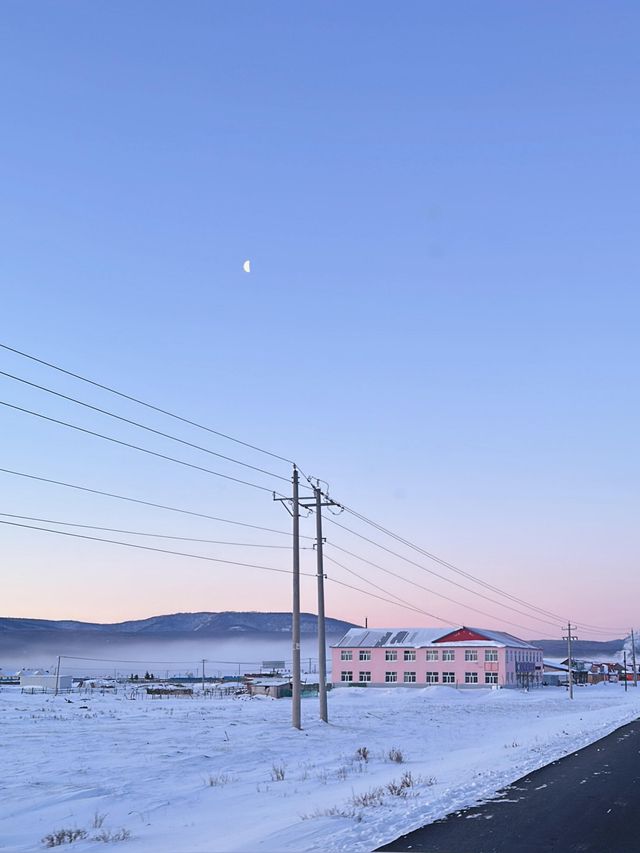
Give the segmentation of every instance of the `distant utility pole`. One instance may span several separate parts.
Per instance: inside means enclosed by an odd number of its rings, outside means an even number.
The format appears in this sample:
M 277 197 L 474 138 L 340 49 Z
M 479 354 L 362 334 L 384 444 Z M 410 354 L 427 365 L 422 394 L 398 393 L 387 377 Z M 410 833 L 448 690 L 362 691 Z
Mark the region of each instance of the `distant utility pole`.
M 573 636 L 571 623 L 569 621 L 567 628 L 567 635 L 562 637 L 567 640 L 568 656 L 568 668 L 569 676 L 568 674 L 569 690 L 569 698 L 573 700 L 573 684 L 572 661 L 572 641 L 578 640 L 577 636 Z
M 205 686 L 205 659 L 202 659 L 202 688 L 203 694 L 204 696 Z
M 625 649 L 624 654 L 624 681 L 625 691 L 626 693 L 628 689 L 627 670 L 627 654 Z
M 638 687 L 638 676 L 636 664 L 635 639 L 634 632 L 631 628 L 632 648 L 632 662 L 634 678 L 634 687 Z
M 57 657 L 56 675 L 55 688 L 55 694 L 57 697 L 59 690 L 59 685 L 60 663 L 61 657 L 59 654 Z
M 274 500 L 281 501 L 292 517 L 293 521 L 293 590 L 292 613 L 292 726 L 301 730 L 301 661 L 300 638 L 300 571 L 299 498 L 299 471 L 294 463 L 292 480 L 293 486 L 293 495 L 291 499 L 274 496 Z M 288 502 L 292 502 L 292 508 L 287 507 Z
M 305 499 L 300 505 L 306 508 L 316 510 L 316 537 L 318 617 L 317 616 L 318 638 L 319 701 L 320 707 L 320 719 L 328 723 L 326 656 L 326 642 L 325 619 L 323 550 L 324 541 L 322 527 L 322 507 L 338 505 L 333 501 L 322 494 L 318 481 L 313 489 L 314 493 L 314 499 Z

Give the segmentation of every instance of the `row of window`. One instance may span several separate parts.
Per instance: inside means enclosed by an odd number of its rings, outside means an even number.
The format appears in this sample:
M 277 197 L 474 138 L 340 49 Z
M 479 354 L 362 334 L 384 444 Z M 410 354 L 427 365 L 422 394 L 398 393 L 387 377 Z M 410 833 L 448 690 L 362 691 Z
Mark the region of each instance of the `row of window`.
M 469 684 L 479 684 L 479 676 L 478 672 L 465 672 L 464 683 Z M 484 672 L 484 684 L 498 684 L 498 672 Z M 372 675 L 371 671 L 359 671 L 357 681 L 360 683 L 367 683 L 372 681 Z M 451 684 L 456 683 L 455 672 L 442 672 L 442 684 Z M 417 673 L 414 671 L 403 672 L 403 683 L 417 683 Z M 427 671 L 426 674 L 426 683 L 431 684 L 440 683 L 439 680 L 440 673 Z M 385 674 L 385 683 L 397 683 L 399 674 L 395 671 L 387 671 Z M 353 682 L 353 671 L 341 671 L 341 682 Z
M 507 658 L 508 662 L 515 661 L 542 662 L 542 652 L 532 651 L 508 650 L 507 653 Z
M 465 662 L 474 662 L 478 661 L 478 649 L 464 649 L 464 658 Z M 484 649 L 484 661 L 498 661 L 498 649 Z M 426 649 L 426 661 L 439 661 L 439 649 Z M 442 649 L 442 661 L 455 661 L 455 650 L 451 649 Z M 398 660 L 398 650 L 385 650 L 385 661 L 389 662 Z M 416 661 L 416 650 L 403 650 L 403 661 Z M 371 660 L 371 650 L 367 649 L 361 649 L 358 654 L 359 661 L 366 661 Z M 353 650 L 341 650 L 341 661 L 349 661 L 353 659 Z

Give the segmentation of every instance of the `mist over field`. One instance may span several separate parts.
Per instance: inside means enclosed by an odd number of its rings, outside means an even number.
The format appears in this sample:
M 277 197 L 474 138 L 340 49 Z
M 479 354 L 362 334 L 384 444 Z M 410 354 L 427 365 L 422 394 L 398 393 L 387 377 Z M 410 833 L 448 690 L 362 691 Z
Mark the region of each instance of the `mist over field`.
M 55 668 L 58 655 L 62 655 L 61 674 L 86 675 L 143 673 L 148 670 L 163 677 L 191 672 L 201 673 L 202 659 L 206 659 L 205 670 L 207 675 L 227 675 L 255 671 L 267 660 L 279 660 L 291 665 L 291 636 L 255 635 L 248 637 L 195 637 L 186 639 L 99 637 L 67 632 L 63 635 L 59 634 L 25 638 L 3 638 L 0 644 L 0 667 L 5 674 L 23 668 Z M 303 669 L 317 670 L 318 649 L 316 636 L 304 634 L 300 640 Z M 335 642 L 341 635 L 327 635 L 327 644 Z M 87 658 L 96 660 L 82 660 L 77 658 Z

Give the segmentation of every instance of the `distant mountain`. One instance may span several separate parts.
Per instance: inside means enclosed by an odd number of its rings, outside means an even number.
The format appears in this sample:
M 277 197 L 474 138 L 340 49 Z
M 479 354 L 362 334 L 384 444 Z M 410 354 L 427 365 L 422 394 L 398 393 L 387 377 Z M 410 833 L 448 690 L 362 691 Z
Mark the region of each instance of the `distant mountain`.
M 615 639 L 617 640 L 605 641 L 577 640 L 572 643 L 572 657 L 579 659 L 599 659 L 604 660 L 610 657 L 613 662 L 617 659 L 624 646 L 624 639 Z M 552 640 L 531 640 L 531 644 L 543 648 L 543 653 L 546 658 L 567 659 L 567 641 L 554 639 Z
M 69 620 L 46 620 L 23 618 L 0 617 L 0 637 L 16 639 L 28 635 L 35 640 L 40 635 L 65 632 L 99 635 L 114 638 L 121 636 L 184 638 L 196 633 L 200 636 L 224 636 L 260 634 L 286 634 L 291 632 L 291 613 L 281 612 L 241 612 L 230 611 L 217 613 L 207 612 L 170 614 L 117 623 L 93 623 Z M 326 632 L 331 635 L 343 634 L 355 625 L 348 622 L 326 618 Z M 301 634 L 312 634 L 317 632 L 317 618 L 314 614 L 302 613 L 300 620 Z

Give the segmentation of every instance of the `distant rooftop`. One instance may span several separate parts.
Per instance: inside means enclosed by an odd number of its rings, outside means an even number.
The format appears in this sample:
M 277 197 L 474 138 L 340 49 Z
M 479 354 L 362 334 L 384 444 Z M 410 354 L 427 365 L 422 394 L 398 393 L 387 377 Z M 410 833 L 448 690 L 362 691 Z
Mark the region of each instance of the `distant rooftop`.
M 538 648 L 507 633 L 478 628 L 457 626 L 446 628 L 410 628 L 406 629 L 392 628 L 371 629 L 351 628 L 332 648 L 375 648 L 379 647 L 390 648 L 418 648 L 442 645 L 438 641 L 450 634 L 466 629 L 487 639 L 447 641 L 446 645 L 457 646 L 489 646 L 533 649 Z

